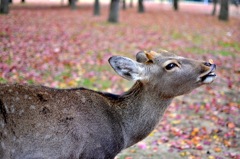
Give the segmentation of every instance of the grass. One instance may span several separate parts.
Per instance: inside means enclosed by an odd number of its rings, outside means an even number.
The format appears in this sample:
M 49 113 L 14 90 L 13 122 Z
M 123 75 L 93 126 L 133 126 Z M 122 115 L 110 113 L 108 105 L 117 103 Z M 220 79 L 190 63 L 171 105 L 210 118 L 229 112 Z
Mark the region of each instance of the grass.
M 222 51 L 218 51 L 216 54 L 218 53 L 219 54 L 223 56 L 230 56 L 234 55 L 234 53 L 230 51 L 224 50 L 220 50 Z
M 223 47 L 226 48 L 234 48 L 236 51 L 240 51 L 240 43 L 234 42 L 227 42 L 219 41 L 218 45 Z
M 185 49 L 187 53 L 188 52 L 195 54 L 205 54 L 209 52 L 205 50 L 197 47 L 190 47 Z
M 0 78 L 0 83 L 7 83 L 7 80 L 5 78 L 1 77 Z
M 218 50 L 220 51 L 216 50 L 207 50 L 196 47 L 189 47 L 184 49 L 186 50 L 184 51 L 194 54 L 200 54 L 198 55 L 211 54 L 225 56 L 235 56 L 235 53 L 226 49 Z

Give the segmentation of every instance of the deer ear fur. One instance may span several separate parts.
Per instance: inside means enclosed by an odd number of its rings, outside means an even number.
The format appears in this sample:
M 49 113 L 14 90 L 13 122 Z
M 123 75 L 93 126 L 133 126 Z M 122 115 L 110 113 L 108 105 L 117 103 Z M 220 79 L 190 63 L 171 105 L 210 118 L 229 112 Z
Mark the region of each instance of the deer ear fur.
M 140 63 L 136 62 L 131 59 L 124 57 L 118 56 L 114 56 L 110 58 L 109 57 L 109 62 L 112 67 L 115 71 L 117 73 L 122 77 L 128 80 L 140 80 L 141 78 L 141 73 L 143 69 Z

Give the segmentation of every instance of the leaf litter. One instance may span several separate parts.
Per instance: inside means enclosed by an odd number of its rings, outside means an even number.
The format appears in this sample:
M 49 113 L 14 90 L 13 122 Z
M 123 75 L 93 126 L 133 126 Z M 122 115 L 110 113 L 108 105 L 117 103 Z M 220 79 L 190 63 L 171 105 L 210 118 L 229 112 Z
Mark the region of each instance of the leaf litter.
M 200 159 L 223 159 L 227 158 L 236 159 L 240 158 L 240 61 L 240 20 L 232 17 L 228 23 L 219 22 L 216 17 L 199 14 L 194 14 L 181 12 L 177 13 L 170 10 L 162 10 L 150 8 L 143 14 L 138 14 L 135 8 L 120 12 L 120 24 L 110 24 L 106 22 L 109 7 L 103 6 L 101 16 L 93 17 L 91 6 L 83 6 L 72 12 L 68 8 L 60 7 L 32 8 L 30 7 L 12 6 L 9 16 L 0 15 L 0 83 L 13 82 L 47 85 L 60 88 L 84 86 L 92 89 L 120 93 L 129 88 L 132 84 L 118 77 L 111 69 L 106 60 L 112 55 L 123 55 L 133 58 L 136 53 L 141 50 L 157 50 L 161 48 L 175 52 L 182 56 L 214 62 L 217 66 L 217 73 L 218 77 L 213 84 L 199 88 L 188 95 L 177 97 L 173 102 L 156 128 L 147 138 L 118 155 L 117 159 L 177 158 Z

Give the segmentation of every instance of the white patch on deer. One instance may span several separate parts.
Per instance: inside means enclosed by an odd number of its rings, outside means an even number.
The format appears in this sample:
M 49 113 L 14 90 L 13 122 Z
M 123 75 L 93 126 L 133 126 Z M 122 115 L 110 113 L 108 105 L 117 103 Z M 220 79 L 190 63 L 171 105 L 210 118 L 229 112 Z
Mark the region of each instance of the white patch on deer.
M 39 137 L 41 135 L 38 133 L 36 133 L 36 137 Z
M 2 121 L 0 121 L 0 127 L 3 128 L 5 127 L 5 123 Z
M 12 141 L 16 141 L 16 137 L 14 136 L 12 139 Z
M 208 76 L 203 82 L 204 84 L 208 84 L 213 82 L 216 77 L 214 76 Z
M 4 142 L 1 142 L 1 147 L 4 149 L 6 149 Z
M 182 60 L 180 59 L 186 59 L 184 58 L 185 57 L 179 56 L 174 58 Z
M 46 134 L 45 139 L 50 139 L 52 135 L 47 135 Z
M 14 113 L 15 111 L 15 106 L 13 105 L 11 105 L 11 113 Z
M 41 125 L 41 123 L 39 123 L 35 126 L 38 127 L 42 126 Z
M 15 100 L 18 101 L 21 99 L 18 97 L 16 97 Z
M 31 105 L 30 108 L 32 110 L 34 110 L 36 107 L 33 105 Z
M 68 113 L 69 111 L 69 109 L 64 108 L 63 111 L 64 113 Z
M 8 134 L 6 130 L 4 130 L 3 133 L 6 137 Z
M 81 99 L 82 103 L 85 103 L 86 101 L 85 95 L 84 97 L 83 95 Z
M 24 99 L 27 99 L 28 97 L 28 95 L 24 95 Z
M 17 143 L 21 143 L 23 141 L 21 140 L 23 139 L 19 138 L 14 141 Z
M 6 113 L 9 113 L 9 110 L 7 104 L 4 103 L 4 108 L 5 106 Z
M 24 111 L 23 109 L 19 111 L 19 115 L 21 115 L 25 112 Z
M 15 149 L 11 149 L 11 153 L 15 153 Z

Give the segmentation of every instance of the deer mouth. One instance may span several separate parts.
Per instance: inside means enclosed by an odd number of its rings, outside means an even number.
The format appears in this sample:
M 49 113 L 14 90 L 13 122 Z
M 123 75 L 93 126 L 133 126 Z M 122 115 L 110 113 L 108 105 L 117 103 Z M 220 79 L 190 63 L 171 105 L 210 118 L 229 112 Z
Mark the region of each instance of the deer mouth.
M 200 80 L 198 81 L 200 81 L 204 84 L 208 84 L 213 82 L 215 80 L 216 76 L 215 72 L 214 71 L 216 70 L 216 66 L 214 63 L 209 70 L 200 75 L 198 79 Z

